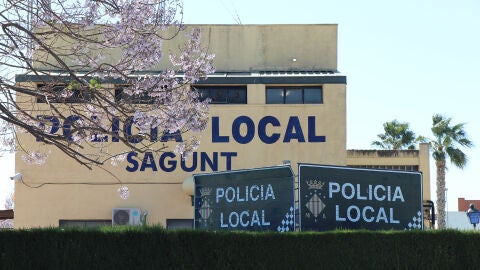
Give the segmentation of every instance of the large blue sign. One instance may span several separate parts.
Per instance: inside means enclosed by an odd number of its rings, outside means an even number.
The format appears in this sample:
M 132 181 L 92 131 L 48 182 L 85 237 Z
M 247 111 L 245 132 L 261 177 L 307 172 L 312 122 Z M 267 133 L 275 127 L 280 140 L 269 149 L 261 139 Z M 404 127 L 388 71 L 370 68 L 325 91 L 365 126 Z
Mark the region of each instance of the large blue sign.
M 380 230 L 397 229 L 401 230 L 408 229 L 423 229 L 422 198 L 422 175 L 418 172 L 393 171 L 365 169 L 307 164 L 299 164 L 299 192 L 300 226 L 302 231 L 320 231 L 338 229 L 361 229 Z
M 295 230 L 294 183 L 294 174 L 289 166 L 271 167 L 194 175 L 195 189 L 194 199 L 195 205 L 195 229 L 224 230 L 272 231 L 286 232 Z

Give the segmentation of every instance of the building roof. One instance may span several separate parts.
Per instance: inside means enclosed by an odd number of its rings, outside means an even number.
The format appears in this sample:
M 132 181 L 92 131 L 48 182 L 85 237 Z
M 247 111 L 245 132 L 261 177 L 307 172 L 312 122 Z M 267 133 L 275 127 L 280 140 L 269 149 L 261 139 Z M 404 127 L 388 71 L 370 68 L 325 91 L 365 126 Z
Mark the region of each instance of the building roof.
M 216 72 L 208 76 L 207 79 L 199 81 L 197 84 L 346 84 L 346 76 L 336 71 L 325 70 L 297 71 L 293 70 L 291 71 L 263 71 L 241 72 Z M 70 79 L 69 75 L 60 71 L 42 71 L 42 75 L 37 75 L 30 73 L 16 75 L 16 82 L 24 82 L 67 81 Z M 118 84 L 125 83 L 125 81 L 121 79 L 105 78 L 104 83 L 114 83 Z M 144 72 L 131 76 L 133 77 L 145 74 Z M 150 74 L 152 74 L 159 73 L 159 71 L 151 71 Z M 78 71 L 77 75 L 82 76 L 82 71 Z M 181 72 L 177 76 L 182 77 Z
M 458 198 L 458 211 L 464 212 L 468 210 L 470 208 L 470 204 L 474 204 L 475 208 L 480 208 L 480 200 L 467 200 L 464 198 Z

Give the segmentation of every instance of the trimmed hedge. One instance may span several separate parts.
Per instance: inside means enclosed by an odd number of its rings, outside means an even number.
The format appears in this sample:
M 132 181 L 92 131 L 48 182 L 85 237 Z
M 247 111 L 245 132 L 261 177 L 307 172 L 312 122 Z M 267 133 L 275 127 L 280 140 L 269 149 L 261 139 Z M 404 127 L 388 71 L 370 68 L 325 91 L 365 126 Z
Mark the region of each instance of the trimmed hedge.
M 318 233 L 283 233 L 214 232 L 198 231 L 169 231 L 159 228 L 147 227 L 143 228 L 105 228 L 93 230 L 81 229 L 41 229 L 0 231 L 0 269 L 188 269 L 462 269 L 473 269 L 480 265 L 480 234 L 475 232 L 445 231 L 384 231 L 380 232 L 366 231 L 338 231 Z

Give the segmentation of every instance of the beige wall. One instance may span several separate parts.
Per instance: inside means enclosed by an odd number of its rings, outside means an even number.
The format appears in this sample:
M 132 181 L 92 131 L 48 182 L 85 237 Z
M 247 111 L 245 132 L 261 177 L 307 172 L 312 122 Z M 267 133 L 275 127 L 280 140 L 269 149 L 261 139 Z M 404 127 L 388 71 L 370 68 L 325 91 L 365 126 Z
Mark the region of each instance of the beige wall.
M 193 218 L 193 210 L 189 195 L 182 190 L 182 182 L 193 173 L 201 172 L 200 168 L 190 174 L 180 169 L 180 159 L 176 157 L 177 169 L 172 172 L 163 172 L 159 166 L 159 157 L 155 156 L 157 171 L 148 168 L 144 171 L 127 172 L 126 167 L 133 165 L 126 160 L 117 167 L 107 164 L 104 170 L 98 168 L 91 170 L 81 166 L 54 149 L 50 148 L 52 152 L 44 166 L 26 165 L 21 159 L 20 153 L 16 157 L 16 171 L 22 173 L 24 184 L 16 183 L 15 222 L 16 227 L 58 226 L 59 219 L 111 219 L 111 208 L 122 207 L 139 207 L 149 212 L 147 223 L 165 225 L 166 219 Z M 339 84 L 324 84 L 324 104 L 303 105 L 273 104 L 265 104 L 265 85 L 247 85 L 249 104 L 237 105 L 211 105 L 210 117 L 219 117 L 219 135 L 230 136 L 230 143 L 212 143 L 212 133 L 211 122 L 201 137 L 201 145 L 197 152 L 203 152 L 212 158 L 214 152 L 218 152 L 218 171 L 226 170 L 226 157 L 219 156 L 221 152 L 232 152 L 237 155 L 231 158 L 231 169 L 238 169 L 278 165 L 284 160 L 290 160 L 295 172 L 297 162 L 339 165 L 346 165 L 346 86 Z M 281 127 L 267 126 L 267 134 L 276 133 L 281 134 L 280 140 L 272 144 L 262 143 L 257 134 L 249 144 L 239 144 L 232 139 L 232 123 L 239 115 L 248 116 L 256 125 L 263 116 L 273 116 L 280 121 Z M 299 118 L 306 141 L 308 136 L 308 116 L 315 116 L 316 135 L 326 135 L 326 142 L 300 142 L 293 140 L 287 144 L 283 142 L 287 124 L 291 116 Z M 19 134 L 20 143 L 29 149 L 46 148 L 26 134 Z M 131 197 L 127 200 L 121 199 L 116 192 L 120 182 L 124 183 L 131 189 Z M 121 149 L 121 143 L 111 143 L 110 149 Z M 194 159 L 190 158 L 186 163 L 190 167 Z M 139 154 L 139 164 L 144 154 Z M 208 165 L 206 172 L 211 171 Z
M 422 173 L 423 183 L 423 196 L 424 200 L 431 200 L 430 179 L 430 148 L 429 144 L 425 143 L 421 143 L 420 145 L 419 143 L 419 169 Z
M 337 70 L 337 25 L 293 25 L 209 25 L 202 25 L 202 38 L 216 55 L 215 62 L 216 69 L 220 71 L 270 70 Z M 294 58 L 298 61 L 292 62 Z
M 337 25 L 333 24 L 305 25 L 293 25 L 283 24 L 281 25 L 187 25 L 187 31 L 194 27 L 202 30 L 202 45 L 215 55 L 214 64 L 217 71 L 238 71 L 291 70 L 324 70 L 337 71 Z M 178 45 L 185 43 L 184 32 L 171 40 L 164 40 L 163 47 L 165 53 L 178 53 Z M 118 49 L 102 53 L 106 56 L 104 62 L 115 63 L 121 53 Z M 170 66 L 167 56 L 161 64 L 155 68 L 160 70 Z M 47 59 L 47 62 L 53 63 L 53 58 L 47 58 L 43 55 L 36 53 L 37 59 Z M 49 69 L 59 69 L 47 66 L 41 66 L 41 62 L 35 61 L 34 66 Z M 55 39 L 55 43 L 62 42 L 66 43 L 68 39 Z M 62 59 L 68 63 L 73 63 L 67 59 Z M 68 44 L 62 44 L 67 47 L 73 46 Z M 69 54 L 63 50 L 62 54 Z M 296 61 L 292 61 L 295 57 Z

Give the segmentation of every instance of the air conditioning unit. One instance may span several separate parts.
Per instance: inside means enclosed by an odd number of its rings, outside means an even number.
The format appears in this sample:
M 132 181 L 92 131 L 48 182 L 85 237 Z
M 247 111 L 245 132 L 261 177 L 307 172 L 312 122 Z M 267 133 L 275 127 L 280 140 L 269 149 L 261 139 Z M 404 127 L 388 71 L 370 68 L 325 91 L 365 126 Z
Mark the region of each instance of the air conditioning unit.
M 112 211 L 112 226 L 133 225 L 141 225 L 141 209 L 139 208 L 113 208 Z

